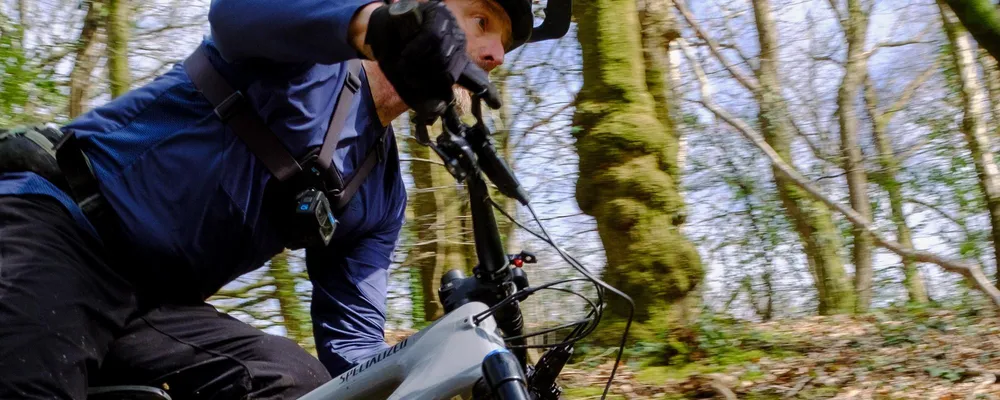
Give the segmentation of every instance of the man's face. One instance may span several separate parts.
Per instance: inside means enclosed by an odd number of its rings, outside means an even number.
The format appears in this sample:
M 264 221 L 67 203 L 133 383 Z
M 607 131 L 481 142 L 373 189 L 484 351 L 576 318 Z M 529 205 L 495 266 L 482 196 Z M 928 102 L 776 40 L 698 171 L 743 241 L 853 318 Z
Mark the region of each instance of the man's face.
M 467 51 L 471 59 L 488 72 L 492 70 L 503 63 L 505 52 L 505 44 L 509 44 L 511 37 L 511 22 L 508 16 L 501 6 L 492 0 L 446 0 L 445 5 L 455 16 L 460 26 L 466 34 L 467 46 Z
M 445 5 L 453 14 L 466 35 L 469 58 L 488 73 L 503 63 L 506 45 L 511 42 L 511 23 L 509 17 L 500 5 L 491 0 L 445 0 Z M 456 85 L 454 90 L 460 114 L 467 114 L 472 106 L 469 92 Z

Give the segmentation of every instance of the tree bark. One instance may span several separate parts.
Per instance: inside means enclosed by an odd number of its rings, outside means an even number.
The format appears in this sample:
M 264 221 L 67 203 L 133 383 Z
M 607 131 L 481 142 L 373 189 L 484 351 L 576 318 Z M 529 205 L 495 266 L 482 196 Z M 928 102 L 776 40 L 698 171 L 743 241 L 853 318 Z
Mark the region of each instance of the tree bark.
M 70 74 L 70 82 L 69 117 L 74 118 L 84 113 L 88 107 L 87 102 L 92 73 L 97 64 L 98 58 L 96 53 L 98 41 L 97 36 L 102 23 L 101 16 L 102 3 L 98 1 L 87 1 L 88 8 L 80 35 L 77 41 L 73 68 Z
M 854 305 L 853 295 L 839 250 L 843 246 L 829 209 L 820 202 L 812 198 L 775 168 L 773 172 L 776 184 L 786 212 L 794 224 L 802 242 L 818 293 L 818 312 L 823 315 L 849 313 Z M 777 64 L 778 50 L 777 30 L 769 0 L 755 0 L 753 4 L 758 31 L 761 53 L 758 75 L 759 90 L 755 93 L 759 104 L 760 126 L 765 140 L 785 162 L 791 162 L 792 158 L 785 106 L 782 98 Z
M 130 29 L 131 25 L 128 0 L 107 0 L 107 20 L 106 24 L 107 40 L 108 73 L 111 97 L 115 98 L 127 92 L 131 84 L 130 68 L 128 58 L 128 46 Z
M 647 82 L 636 0 L 592 0 L 578 3 L 574 10 L 578 23 L 578 37 L 583 53 L 583 85 L 577 96 L 573 125 L 581 128 L 574 134 L 579 157 L 579 175 L 575 195 L 582 211 L 594 217 L 608 259 L 602 278 L 634 298 L 636 320 L 640 322 L 663 322 L 674 305 L 681 301 L 703 278 L 701 259 L 691 242 L 684 237 L 678 226 L 682 221 L 684 202 L 678 193 L 676 174 L 677 140 L 660 121 Z M 628 316 L 628 304 L 612 295 L 609 299 L 610 314 L 619 317 Z
M 1000 60 L 1000 11 L 993 0 L 943 0 L 954 13 L 968 31 L 975 38 L 979 45 L 987 50 L 995 60 Z
M 991 225 L 991 237 L 994 247 L 995 259 L 1000 260 L 1000 173 L 994 160 L 989 136 L 982 117 L 985 113 L 986 95 L 977 73 L 975 59 L 976 58 L 969 35 L 959 25 L 954 14 L 943 1 L 939 0 L 939 6 L 945 30 L 952 48 L 952 60 L 960 81 L 963 106 L 963 118 L 962 131 L 965 137 L 976 168 L 980 186 L 987 204 Z
M 871 220 L 872 216 L 867 187 L 867 177 L 862 153 L 858 143 L 858 120 L 855 102 L 867 70 L 865 50 L 868 18 L 863 9 L 860 0 L 847 0 L 848 16 L 845 22 L 845 33 L 848 46 L 844 77 L 838 92 L 838 108 L 843 166 L 846 176 L 851 207 L 865 218 Z M 855 267 L 855 312 L 863 313 L 869 310 L 872 298 L 872 253 L 873 243 L 871 238 L 862 228 L 854 226 L 853 233 L 852 259 Z
M 994 138 L 1000 138 L 1000 66 L 995 59 L 984 50 L 980 50 L 979 54 L 983 69 L 990 100 L 993 126 L 994 126 L 992 134 Z
M 666 155 L 669 167 L 666 171 L 675 183 L 678 198 L 683 199 L 682 181 L 683 175 L 683 167 L 680 161 L 682 133 L 678 129 L 674 116 L 676 104 L 672 86 L 670 54 L 669 50 L 672 41 L 680 36 L 673 13 L 673 0 L 637 0 L 641 42 L 646 86 L 653 100 L 657 120 L 665 129 L 663 134 L 668 135 L 673 144 L 670 152 Z M 695 311 L 701 304 L 700 296 L 691 291 L 685 299 L 676 303 L 667 316 L 667 324 L 674 326 L 687 326 L 694 321 Z M 679 230 L 686 221 L 687 215 L 683 202 L 673 213 L 672 223 Z
M 407 223 L 415 242 L 411 248 L 407 258 L 408 267 L 419 271 L 419 287 L 415 291 L 413 298 L 415 305 L 413 315 L 414 323 L 419 324 L 425 321 L 433 321 L 444 313 L 437 294 L 438 285 L 435 285 L 443 271 L 439 271 L 436 253 L 438 249 L 439 232 L 436 228 L 438 221 L 437 203 L 435 197 L 435 193 L 432 164 L 423 160 L 429 160 L 431 156 L 430 148 L 417 143 L 412 137 L 407 137 L 406 150 L 411 160 L 408 164 L 409 172 L 413 179 L 414 191 L 409 202 L 413 212 L 413 220 Z

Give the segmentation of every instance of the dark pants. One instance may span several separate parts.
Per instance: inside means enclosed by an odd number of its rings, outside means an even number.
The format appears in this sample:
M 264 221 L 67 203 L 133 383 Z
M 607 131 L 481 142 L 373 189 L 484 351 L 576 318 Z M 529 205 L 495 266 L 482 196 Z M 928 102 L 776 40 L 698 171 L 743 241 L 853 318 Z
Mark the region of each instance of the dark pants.
M 319 361 L 288 339 L 268 334 L 219 312 L 206 303 L 183 305 L 147 305 L 138 299 L 131 283 L 113 268 L 100 244 L 79 227 L 59 203 L 45 196 L 0 197 L 0 399 L 45 398 L 85 399 L 88 386 L 123 384 L 149 385 L 165 389 L 175 399 L 297 398 L 332 378 Z

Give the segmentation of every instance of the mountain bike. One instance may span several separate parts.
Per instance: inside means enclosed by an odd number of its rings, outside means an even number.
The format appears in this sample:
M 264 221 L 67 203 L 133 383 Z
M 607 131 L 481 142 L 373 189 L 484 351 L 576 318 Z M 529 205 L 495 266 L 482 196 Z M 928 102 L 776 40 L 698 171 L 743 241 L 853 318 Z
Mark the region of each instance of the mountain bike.
M 431 141 L 426 124 L 416 123 L 416 139 L 419 144 L 430 147 L 440 158 L 451 175 L 466 187 L 469 196 L 478 264 L 469 278 L 457 268 L 442 275 L 438 296 L 445 310 L 443 317 L 385 350 L 363 361 L 304 396 L 300 400 L 403 399 L 451 399 L 457 396 L 467 399 L 486 400 L 557 400 L 562 393 L 556 379 L 572 355 L 574 344 L 588 335 L 598 326 L 604 310 L 606 291 L 622 297 L 632 306 L 632 299 L 594 276 L 575 259 L 554 243 L 535 212 L 515 175 L 490 141 L 491 134 L 483 120 L 480 95 L 473 97 L 472 112 L 477 122 L 472 127 L 463 122 L 452 104 L 442 117 L 442 133 Z M 584 276 L 531 286 L 523 266 L 537 262 L 535 255 L 525 251 L 510 256 L 504 250 L 493 208 L 517 225 L 550 245 L 570 265 Z M 578 296 L 588 305 L 589 311 L 583 319 L 525 334 L 520 302 L 540 290 L 554 290 Z M 569 27 L 570 0 L 550 0 L 546 8 L 546 18 L 533 34 L 533 41 L 562 37 Z M 89 400 L 171 400 L 167 393 L 156 388 L 137 386 L 91 388 Z M 528 209 L 542 233 L 535 232 L 521 224 L 492 199 L 486 177 L 503 196 L 516 200 Z M 559 285 L 580 281 L 589 282 L 596 288 L 597 301 Z M 616 373 L 632 318 L 630 310 L 616 359 L 604 391 L 606 397 Z M 552 344 L 527 344 L 527 338 L 565 332 L 563 341 Z M 527 348 L 547 348 L 534 365 L 528 363 Z M 413 12 L 412 0 L 403 0 L 394 11 L 396 16 Z

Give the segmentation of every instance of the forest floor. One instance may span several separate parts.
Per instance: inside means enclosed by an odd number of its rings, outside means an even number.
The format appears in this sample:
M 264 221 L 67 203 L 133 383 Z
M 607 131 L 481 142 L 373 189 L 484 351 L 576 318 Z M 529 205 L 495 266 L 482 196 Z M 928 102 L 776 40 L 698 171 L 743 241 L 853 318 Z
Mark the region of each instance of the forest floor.
M 828 398 L 851 399 L 1000 399 L 1000 319 L 993 312 L 934 309 L 908 310 L 884 310 L 861 316 L 816 317 L 760 323 L 741 322 L 716 316 L 702 317 L 690 331 L 685 345 L 675 339 L 666 345 L 646 345 L 645 350 L 633 351 L 629 362 L 623 362 L 608 399 L 686 399 L 690 398 L 749 399 L 809 399 Z M 565 399 L 596 399 L 600 397 L 614 359 L 613 354 L 602 357 L 591 356 L 568 367 L 562 375 Z

